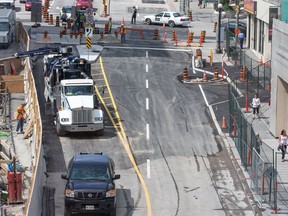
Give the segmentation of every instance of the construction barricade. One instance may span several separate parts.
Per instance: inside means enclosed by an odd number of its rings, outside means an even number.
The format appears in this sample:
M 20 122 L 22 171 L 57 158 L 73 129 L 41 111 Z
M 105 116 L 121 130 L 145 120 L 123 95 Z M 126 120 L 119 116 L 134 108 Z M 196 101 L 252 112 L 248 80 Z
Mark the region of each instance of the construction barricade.
M 56 16 L 56 21 L 55 26 L 58 27 L 60 26 L 60 17 L 58 16 Z
M 183 72 L 182 70 L 183 76 L 183 82 L 185 82 L 189 81 L 189 76 L 187 67 L 183 68 Z
M 214 68 L 214 80 L 218 80 L 219 78 L 219 69 L 218 68 Z
M 206 32 L 207 31 L 201 31 L 202 44 L 203 43 L 205 42 Z
M 159 33 L 158 28 L 155 28 L 154 31 L 154 35 L 153 39 L 156 40 L 160 39 L 159 38 Z

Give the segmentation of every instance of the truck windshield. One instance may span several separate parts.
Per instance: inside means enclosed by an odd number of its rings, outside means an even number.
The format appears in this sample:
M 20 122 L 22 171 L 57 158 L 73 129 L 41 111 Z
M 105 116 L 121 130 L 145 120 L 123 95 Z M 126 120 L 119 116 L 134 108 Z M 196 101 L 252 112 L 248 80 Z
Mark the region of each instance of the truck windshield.
M 6 22 L 0 22 L 0 31 L 9 31 L 9 24 Z
M 86 95 L 93 95 L 93 86 L 66 86 L 65 89 L 65 95 L 68 96 Z

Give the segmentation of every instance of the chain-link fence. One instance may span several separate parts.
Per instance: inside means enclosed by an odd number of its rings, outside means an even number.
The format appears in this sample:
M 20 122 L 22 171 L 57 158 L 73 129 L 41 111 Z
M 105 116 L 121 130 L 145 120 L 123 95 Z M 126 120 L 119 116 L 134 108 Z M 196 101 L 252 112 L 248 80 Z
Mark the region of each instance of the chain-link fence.
M 261 207 L 262 204 L 263 198 L 263 189 L 262 191 L 263 183 L 263 178 L 265 162 L 264 161 L 261 157 L 259 153 L 260 153 L 259 148 L 258 151 L 255 149 L 253 149 L 251 164 L 251 173 L 250 171 L 251 177 L 251 183 L 250 188 L 254 196 L 255 199 Z
M 242 88 L 239 79 L 234 79 L 229 85 L 228 91 L 229 105 L 229 132 L 230 136 L 234 138 L 235 144 L 241 159 L 242 164 L 249 173 L 251 178 L 251 189 L 257 202 L 261 205 L 263 201 L 267 203 L 273 208 L 276 209 L 277 204 L 276 199 L 277 198 L 276 175 L 274 163 L 274 150 L 270 148 L 267 144 L 261 141 L 255 132 L 251 124 L 247 120 L 243 112 L 244 108 L 246 105 L 245 92 L 246 90 Z M 255 91 L 255 87 L 251 89 Z

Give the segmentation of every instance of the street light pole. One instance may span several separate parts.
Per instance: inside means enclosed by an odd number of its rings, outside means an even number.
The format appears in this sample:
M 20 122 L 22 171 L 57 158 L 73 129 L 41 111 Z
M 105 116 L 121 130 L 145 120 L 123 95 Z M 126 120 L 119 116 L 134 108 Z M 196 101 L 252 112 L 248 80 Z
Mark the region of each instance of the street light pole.
M 239 27 L 239 17 L 240 9 L 239 0 L 236 0 L 236 29 L 240 28 Z M 235 34 L 235 47 L 237 48 L 238 41 L 239 37 L 238 39 L 238 34 Z
M 218 37 L 217 46 L 216 53 L 222 53 L 221 45 L 220 41 L 221 42 L 220 40 L 221 34 L 221 19 L 222 7 L 223 7 L 221 3 L 219 3 L 218 6 Z

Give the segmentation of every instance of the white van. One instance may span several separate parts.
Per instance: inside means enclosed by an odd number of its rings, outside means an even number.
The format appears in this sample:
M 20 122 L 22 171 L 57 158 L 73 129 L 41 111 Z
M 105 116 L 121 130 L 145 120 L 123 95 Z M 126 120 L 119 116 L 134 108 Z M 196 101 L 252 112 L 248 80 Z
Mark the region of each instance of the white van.
M 0 0 L 0 9 L 6 8 L 7 9 L 11 9 L 15 10 L 15 0 Z
M 15 36 L 16 20 L 15 11 L 11 9 L 6 9 L 0 9 L 0 47 L 3 48 L 7 48 L 13 41 L 13 37 Z

